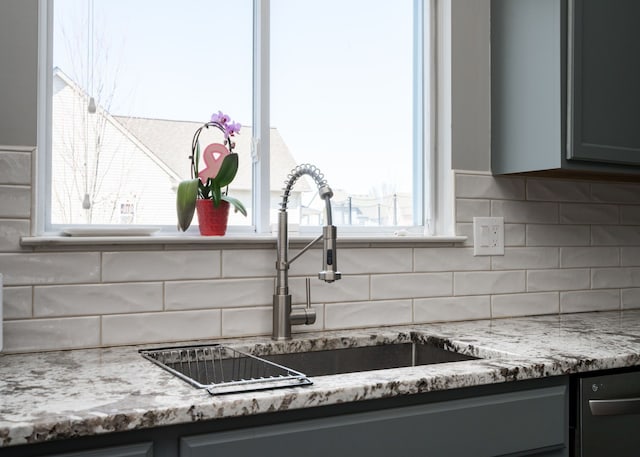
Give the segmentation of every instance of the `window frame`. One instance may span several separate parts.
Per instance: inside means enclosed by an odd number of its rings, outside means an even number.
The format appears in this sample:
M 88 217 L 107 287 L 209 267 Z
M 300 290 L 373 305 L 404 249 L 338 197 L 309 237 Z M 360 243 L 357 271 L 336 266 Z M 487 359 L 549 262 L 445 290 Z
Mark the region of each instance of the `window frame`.
M 453 236 L 454 232 L 452 177 L 450 150 L 450 132 L 446 131 L 447 119 L 451 119 L 450 98 L 450 20 L 451 7 L 445 0 L 414 0 L 414 61 L 413 152 L 414 170 L 413 199 L 414 225 L 409 227 L 382 226 L 378 227 L 340 226 L 341 234 L 371 238 L 387 237 L 401 229 L 402 234 L 423 237 Z M 228 234 L 248 235 L 252 233 L 264 236 L 272 233 L 272 225 L 269 219 L 270 208 L 269 169 L 270 152 L 269 148 L 270 60 L 270 0 L 253 0 L 253 133 L 251 153 L 253 174 L 253 190 L 252 194 L 253 220 L 249 226 L 229 226 Z M 55 0 L 38 0 L 39 29 L 38 44 L 38 146 L 36 173 L 36 191 L 33 231 L 36 236 L 59 234 L 60 226 L 51 224 L 51 203 L 48 198 L 51 189 L 52 157 L 51 145 L 52 85 L 51 71 L 53 56 L 53 8 Z M 301 227 L 301 236 L 319 232 L 319 227 Z M 159 226 L 164 235 L 176 234 L 175 227 Z M 189 233 L 197 233 L 197 228 L 191 227 Z

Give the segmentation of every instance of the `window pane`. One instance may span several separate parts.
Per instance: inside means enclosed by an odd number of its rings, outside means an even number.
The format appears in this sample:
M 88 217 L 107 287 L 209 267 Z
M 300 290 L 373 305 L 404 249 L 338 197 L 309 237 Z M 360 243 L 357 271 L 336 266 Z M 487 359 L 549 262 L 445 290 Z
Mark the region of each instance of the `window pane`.
M 271 144 L 272 165 L 270 172 L 285 179 L 289 164 L 279 163 L 278 159 L 291 157 L 295 163 L 312 163 L 321 169 L 335 193 L 333 200 L 333 222 L 337 225 L 374 226 L 413 225 L 412 206 L 412 166 L 413 2 L 409 0 L 392 2 L 377 0 L 325 0 L 319 1 L 271 0 L 271 121 L 276 143 Z M 294 189 L 296 193 L 290 204 L 290 221 L 300 220 L 301 225 L 319 225 L 323 216 L 323 206 L 311 181 L 301 180 Z
M 240 170 L 229 193 L 242 200 L 251 213 L 251 168 L 252 8 L 252 0 L 235 0 L 232 6 L 220 0 L 56 0 L 54 15 L 54 76 L 53 80 L 51 224 L 157 224 L 175 226 L 175 190 L 178 182 L 189 177 L 189 158 L 193 133 L 215 112 L 222 110 L 243 125 L 235 150 L 240 156 Z M 251 225 L 251 217 L 231 214 L 229 224 Z M 223 139 L 210 133 L 202 136 L 202 147 Z

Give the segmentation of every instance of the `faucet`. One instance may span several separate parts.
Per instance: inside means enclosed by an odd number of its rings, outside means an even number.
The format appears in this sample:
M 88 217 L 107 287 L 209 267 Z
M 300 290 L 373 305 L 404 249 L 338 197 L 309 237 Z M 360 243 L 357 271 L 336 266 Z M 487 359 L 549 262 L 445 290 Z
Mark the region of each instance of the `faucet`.
M 310 280 L 306 278 L 306 307 L 293 307 L 288 285 L 288 271 L 291 264 L 305 252 L 319 241 L 324 239 L 323 248 L 322 270 L 318 273 L 318 278 L 329 283 L 341 279 L 341 274 L 337 269 L 336 237 L 337 233 L 336 228 L 332 223 L 332 216 L 330 198 L 334 195 L 326 181 L 322 172 L 312 164 L 302 164 L 293 169 L 287 177 L 284 188 L 278 218 L 276 276 L 273 300 L 273 325 L 272 340 L 286 340 L 291 339 L 291 325 L 309 325 L 315 323 L 316 315 L 310 304 Z M 322 234 L 313 240 L 289 260 L 288 255 L 288 219 L 287 208 L 289 196 L 292 188 L 296 181 L 303 175 L 307 175 L 313 178 L 317 186 L 320 197 L 325 201 L 326 209 L 326 224 L 323 228 Z

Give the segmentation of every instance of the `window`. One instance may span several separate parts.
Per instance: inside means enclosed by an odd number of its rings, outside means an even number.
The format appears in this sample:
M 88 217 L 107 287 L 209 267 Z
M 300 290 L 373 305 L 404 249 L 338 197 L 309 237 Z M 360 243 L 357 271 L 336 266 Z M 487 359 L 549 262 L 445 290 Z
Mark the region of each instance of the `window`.
M 265 232 L 276 220 L 281 190 L 288 173 L 298 163 L 312 163 L 321 169 L 335 194 L 332 200 L 335 224 L 354 230 L 391 231 L 403 226 L 420 232 L 430 217 L 430 192 L 425 183 L 430 172 L 429 71 L 424 71 L 425 53 L 431 7 L 428 0 L 398 0 L 392 7 L 384 0 L 237 0 L 231 5 L 220 0 L 135 0 L 58 0 L 48 2 L 50 50 L 48 80 L 50 109 L 49 162 L 50 175 L 45 230 L 73 224 L 133 224 L 175 226 L 175 192 L 178 182 L 189 177 L 189 157 L 192 135 L 216 110 L 223 110 L 242 126 L 235 151 L 241 155 L 241 170 L 231 186 L 233 194 L 246 204 L 250 216 L 233 215 L 230 224 L 239 230 Z M 296 184 L 289 206 L 289 220 L 302 228 L 322 225 L 324 214 L 312 181 L 303 179 Z

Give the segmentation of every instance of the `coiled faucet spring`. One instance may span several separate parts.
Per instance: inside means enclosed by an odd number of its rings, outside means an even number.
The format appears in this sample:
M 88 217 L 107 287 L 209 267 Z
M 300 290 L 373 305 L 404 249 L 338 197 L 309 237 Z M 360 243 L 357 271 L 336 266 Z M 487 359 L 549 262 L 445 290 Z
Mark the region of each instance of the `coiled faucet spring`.
M 333 193 L 328 185 L 323 173 L 315 165 L 309 164 L 301 164 L 296 167 L 288 174 L 287 178 L 284 182 L 285 186 L 283 192 L 281 206 L 281 211 L 286 211 L 287 209 L 289 196 L 294 185 L 301 176 L 307 175 L 314 179 L 320 195 L 323 199 L 331 198 Z M 331 217 L 330 213 L 327 217 Z

